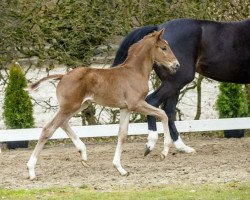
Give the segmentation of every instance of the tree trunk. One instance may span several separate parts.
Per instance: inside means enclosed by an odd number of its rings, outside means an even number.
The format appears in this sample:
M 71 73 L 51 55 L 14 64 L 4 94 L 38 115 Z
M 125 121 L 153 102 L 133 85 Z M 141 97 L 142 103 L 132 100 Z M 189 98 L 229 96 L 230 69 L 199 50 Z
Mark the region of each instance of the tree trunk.
M 201 85 L 202 81 L 204 78 L 203 76 L 199 74 L 197 81 L 197 108 L 196 115 L 194 119 L 196 120 L 200 119 L 201 111 Z

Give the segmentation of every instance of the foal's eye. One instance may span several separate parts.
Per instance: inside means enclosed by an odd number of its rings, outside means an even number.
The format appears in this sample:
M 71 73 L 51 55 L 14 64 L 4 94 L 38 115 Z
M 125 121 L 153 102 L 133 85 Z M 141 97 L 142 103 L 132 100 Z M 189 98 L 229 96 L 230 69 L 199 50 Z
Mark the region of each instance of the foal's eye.
M 167 47 L 162 47 L 161 49 L 164 51 L 168 50 L 167 49 Z

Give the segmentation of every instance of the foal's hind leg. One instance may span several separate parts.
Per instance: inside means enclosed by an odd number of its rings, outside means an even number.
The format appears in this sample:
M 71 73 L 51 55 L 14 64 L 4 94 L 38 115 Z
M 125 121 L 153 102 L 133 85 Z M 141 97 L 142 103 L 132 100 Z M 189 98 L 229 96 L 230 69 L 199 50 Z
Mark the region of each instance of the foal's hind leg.
M 75 133 L 71 128 L 68 123 L 68 121 L 64 123 L 61 127 L 67 134 L 74 144 L 80 153 L 82 158 L 82 164 L 85 166 L 87 166 L 86 160 L 87 162 L 87 157 L 86 146 Z
M 53 134 L 60 125 L 66 120 L 68 116 L 63 112 L 60 109 L 59 111 L 53 119 L 53 120 L 46 125 L 43 129 L 41 135 L 35 148 L 27 164 L 29 175 L 30 180 L 32 180 L 36 178 L 35 171 L 35 167 L 38 157 L 40 154 L 46 142 Z
M 84 166 L 88 166 L 86 162 L 87 161 L 87 157 L 86 146 L 80 139 L 76 134 L 70 127 L 68 122 L 71 117 L 75 114 L 76 114 L 81 111 L 85 109 L 89 106 L 88 102 L 86 102 L 82 104 L 81 108 L 71 115 L 61 126 L 61 128 L 65 131 L 76 147 L 80 153 L 82 158 L 82 163 Z

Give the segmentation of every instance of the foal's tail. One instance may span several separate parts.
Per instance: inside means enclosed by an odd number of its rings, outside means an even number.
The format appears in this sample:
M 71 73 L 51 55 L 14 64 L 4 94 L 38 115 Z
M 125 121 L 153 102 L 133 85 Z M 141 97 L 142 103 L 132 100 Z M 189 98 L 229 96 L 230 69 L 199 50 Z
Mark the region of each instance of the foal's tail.
M 28 87 L 30 90 L 34 90 L 37 89 L 40 84 L 41 83 L 47 80 L 52 79 L 59 80 L 65 75 L 59 74 L 53 74 L 55 75 L 51 75 L 43 78 L 36 82 L 29 85 Z

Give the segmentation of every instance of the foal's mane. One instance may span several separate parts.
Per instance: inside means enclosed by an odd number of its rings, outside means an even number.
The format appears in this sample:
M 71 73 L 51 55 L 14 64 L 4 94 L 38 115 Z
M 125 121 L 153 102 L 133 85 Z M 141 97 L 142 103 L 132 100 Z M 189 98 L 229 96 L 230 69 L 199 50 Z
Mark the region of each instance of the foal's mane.
M 148 41 L 144 39 L 152 38 L 153 34 L 150 34 L 146 36 L 142 39 L 135 43 L 131 46 L 130 47 L 128 51 L 128 55 L 125 61 L 124 62 L 124 63 L 128 62 L 126 61 L 132 58 L 131 57 L 135 54 L 136 54 L 147 44 L 149 44 L 149 42 L 145 42 L 145 41 Z

